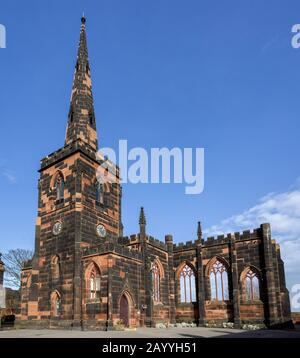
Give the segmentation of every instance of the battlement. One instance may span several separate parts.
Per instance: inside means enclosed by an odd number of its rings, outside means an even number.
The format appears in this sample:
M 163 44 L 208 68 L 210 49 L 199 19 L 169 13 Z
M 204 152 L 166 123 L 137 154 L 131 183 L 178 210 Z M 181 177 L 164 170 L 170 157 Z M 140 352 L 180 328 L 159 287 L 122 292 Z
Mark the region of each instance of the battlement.
M 148 243 L 163 250 L 166 250 L 166 244 L 163 242 L 151 236 L 147 236 L 147 239 Z
M 75 152 L 80 151 L 82 152 L 94 160 L 99 161 L 99 165 L 101 163 L 100 162 L 96 157 L 95 151 L 91 148 L 90 148 L 81 140 L 79 139 L 74 142 L 72 142 L 69 144 L 61 148 L 45 157 L 41 160 L 41 167 L 40 171 L 55 163 L 57 161 L 69 156 Z
M 140 242 L 140 235 L 138 234 L 131 234 L 133 235 L 118 238 L 118 244 L 127 246 L 125 245 L 139 244 Z M 148 235 L 147 237 L 146 235 L 146 241 L 150 244 L 161 249 L 166 250 L 166 244 L 163 242 L 153 237 Z
M 227 244 L 230 243 L 231 238 L 232 234 L 228 233 L 227 235 L 220 235 L 207 237 L 206 240 L 202 239 L 201 242 L 202 246 L 204 247 L 223 244 Z M 262 229 L 258 228 L 251 231 L 250 230 L 246 230 L 240 233 L 241 232 L 234 232 L 235 240 L 238 241 L 256 240 L 261 237 L 261 230 Z M 199 242 L 200 241 L 196 240 L 194 241 L 190 241 L 177 243 L 173 245 L 173 250 L 176 251 L 182 251 L 192 249 L 196 249 L 196 247 Z
M 192 249 L 196 249 L 196 247 L 199 242 L 200 241 L 197 240 L 193 241 L 181 242 L 173 245 L 173 251 L 180 251 Z M 203 243 L 204 239 L 203 241 L 202 239 L 202 245 Z
M 123 245 L 128 245 L 130 242 L 130 238 L 127 236 L 123 236 L 125 237 L 119 237 L 117 240 L 118 244 Z
M 134 251 L 132 251 L 126 247 L 119 244 L 110 243 L 106 243 L 106 244 L 100 246 L 96 246 L 89 248 L 83 248 L 82 250 L 83 256 L 86 256 L 99 254 L 114 253 L 130 258 L 141 260 L 143 258 L 142 257 L 141 253 Z
M 215 237 L 207 237 L 207 238 L 204 243 L 204 246 L 207 246 L 219 244 L 225 244 L 230 242 L 231 234 L 227 234 L 226 236 L 224 235 L 219 235 Z
M 118 239 L 118 243 L 121 245 L 125 245 L 136 244 L 140 242 L 140 238 L 139 234 L 133 234 L 128 237 L 128 236 L 119 237 Z
M 213 246 L 214 245 L 229 244 L 231 239 L 232 233 L 227 233 L 229 234 L 223 235 L 211 236 L 201 240 L 201 243 L 203 247 Z M 256 240 L 261 237 L 261 227 L 253 230 L 245 230 L 242 232 L 235 232 L 234 235 L 236 241 Z M 195 249 L 199 243 L 199 240 L 195 240 L 193 241 L 181 242 L 173 244 L 173 252 Z M 134 234 L 129 237 L 120 237 L 117 242 L 121 245 L 128 245 L 138 243 L 140 242 L 139 234 Z M 151 236 L 147 236 L 148 243 L 163 250 L 167 250 L 167 247 L 165 243 Z
M 99 166 L 105 162 L 108 171 L 114 174 L 115 169 L 118 177 L 119 173 L 119 167 L 113 163 L 113 162 L 106 158 L 101 153 L 97 152 L 89 146 L 79 138 L 75 142 L 71 142 L 71 143 L 61 148 L 45 157 L 41 161 L 41 167 L 40 171 L 44 169 L 58 161 L 69 156 L 75 152 L 79 151 L 83 153 L 95 161 L 99 163 Z
M 139 238 L 140 239 L 138 234 L 132 234 L 131 236 L 130 234 L 129 242 L 130 244 L 137 243 L 139 242 Z
M 256 240 L 257 239 L 261 236 L 261 230 L 262 229 L 258 228 L 251 231 L 252 230 L 245 230 L 242 232 L 234 232 L 234 236 L 236 241 Z M 209 237 L 204 241 L 204 245 L 202 246 L 208 246 L 220 244 L 225 244 L 229 243 L 232 235 L 231 233 L 227 233 L 229 234 Z
M 23 261 L 22 269 L 28 269 L 32 268 L 32 259 L 28 260 L 24 262 Z
M 234 233 L 236 241 L 249 240 L 255 240 L 259 238 L 261 238 L 262 234 L 261 233 L 261 228 L 255 228 L 257 229 L 250 230 L 246 230 L 241 233 L 240 232 L 236 232 Z

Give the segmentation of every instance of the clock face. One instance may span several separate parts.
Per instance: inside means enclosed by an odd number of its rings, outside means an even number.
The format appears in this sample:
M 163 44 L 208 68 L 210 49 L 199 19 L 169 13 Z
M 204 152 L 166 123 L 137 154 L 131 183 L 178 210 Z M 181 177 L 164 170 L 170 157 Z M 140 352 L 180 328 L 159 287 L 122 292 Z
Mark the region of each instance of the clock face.
M 60 222 L 56 222 L 53 226 L 53 227 L 52 231 L 54 235 L 57 235 L 61 232 L 62 228 L 62 223 Z
M 106 235 L 106 231 L 105 227 L 101 224 L 99 224 L 98 226 L 97 224 L 96 230 L 99 237 L 105 237 Z

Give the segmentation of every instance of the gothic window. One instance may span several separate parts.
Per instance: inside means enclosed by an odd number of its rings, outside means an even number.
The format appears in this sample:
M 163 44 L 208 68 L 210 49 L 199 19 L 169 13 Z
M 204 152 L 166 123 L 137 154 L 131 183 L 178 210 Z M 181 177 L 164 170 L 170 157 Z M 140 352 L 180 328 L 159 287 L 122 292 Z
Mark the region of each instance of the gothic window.
M 27 277 L 26 282 L 26 286 L 28 289 L 31 285 L 32 278 L 31 274 Z
M 51 307 L 52 315 L 55 316 L 60 316 L 61 312 L 61 298 L 59 294 L 56 291 L 52 293 L 51 298 Z
M 60 275 L 60 263 L 59 256 L 55 255 L 57 256 L 54 256 L 51 263 L 52 277 L 54 279 L 58 279 Z
M 70 107 L 68 117 L 69 117 L 69 121 L 72 122 L 73 122 L 73 113 L 74 115 L 73 109 L 74 108 Z
M 245 279 L 245 284 L 246 300 L 248 301 L 259 300 L 260 298 L 260 288 L 258 275 L 253 271 L 250 269 L 249 269 L 246 274 Z
M 56 302 L 56 315 L 60 315 L 61 307 L 61 301 L 60 297 L 57 297 Z
M 194 272 L 191 267 L 186 264 L 182 269 L 180 273 L 180 284 L 181 302 L 196 302 L 196 292 L 195 277 Z
M 58 175 L 55 183 L 56 195 L 56 200 L 59 201 L 63 200 L 64 198 L 64 181 L 61 175 Z
M 90 299 L 94 299 L 99 298 L 100 294 L 100 274 L 98 270 L 94 267 L 91 272 L 89 278 L 89 297 Z
M 95 185 L 95 190 L 96 202 L 99 203 L 103 204 L 104 200 L 103 185 L 103 184 L 97 181 Z
M 92 113 L 90 114 L 89 115 L 89 119 L 90 125 L 93 125 L 94 121 L 94 114 Z
M 160 302 L 160 271 L 158 266 L 155 262 L 152 266 L 151 272 L 152 276 L 152 290 L 153 298 L 154 302 Z
M 228 277 L 227 270 L 223 263 L 218 260 L 216 260 L 214 264 L 211 266 L 210 271 L 210 277 L 211 295 L 211 299 L 213 300 L 220 301 L 224 301 L 229 299 L 228 281 Z

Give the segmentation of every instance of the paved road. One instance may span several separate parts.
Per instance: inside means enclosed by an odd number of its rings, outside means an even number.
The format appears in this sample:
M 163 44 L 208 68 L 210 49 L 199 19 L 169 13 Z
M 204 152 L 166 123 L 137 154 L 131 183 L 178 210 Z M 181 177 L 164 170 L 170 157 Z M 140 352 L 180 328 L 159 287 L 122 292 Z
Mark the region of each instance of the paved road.
M 199 327 L 194 328 L 170 328 L 166 329 L 144 328 L 138 328 L 137 330 L 115 331 L 103 332 L 105 331 L 78 331 L 56 330 L 38 330 L 24 329 L 0 331 L 0 339 L 3 338 L 159 338 L 196 338 L 201 337 L 244 338 L 300 338 L 300 330 L 288 331 L 271 330 L 249 331 L 234 329 L 208 328 Z

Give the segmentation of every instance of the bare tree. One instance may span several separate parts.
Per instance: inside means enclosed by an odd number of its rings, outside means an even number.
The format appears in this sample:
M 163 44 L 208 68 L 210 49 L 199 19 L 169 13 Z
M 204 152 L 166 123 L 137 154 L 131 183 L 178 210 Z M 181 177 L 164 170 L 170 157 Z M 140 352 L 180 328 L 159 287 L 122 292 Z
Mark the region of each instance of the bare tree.
M 32 259 L 34 253 L 30 250 L 20 249 L 13 249 L 15 250 L 10 250 L 2 256 L 5 267 L 5 283 L 9 286 L 13 288 L 19 288 L 20 286 L 21 275 L 21 271 L 25 262 Z

